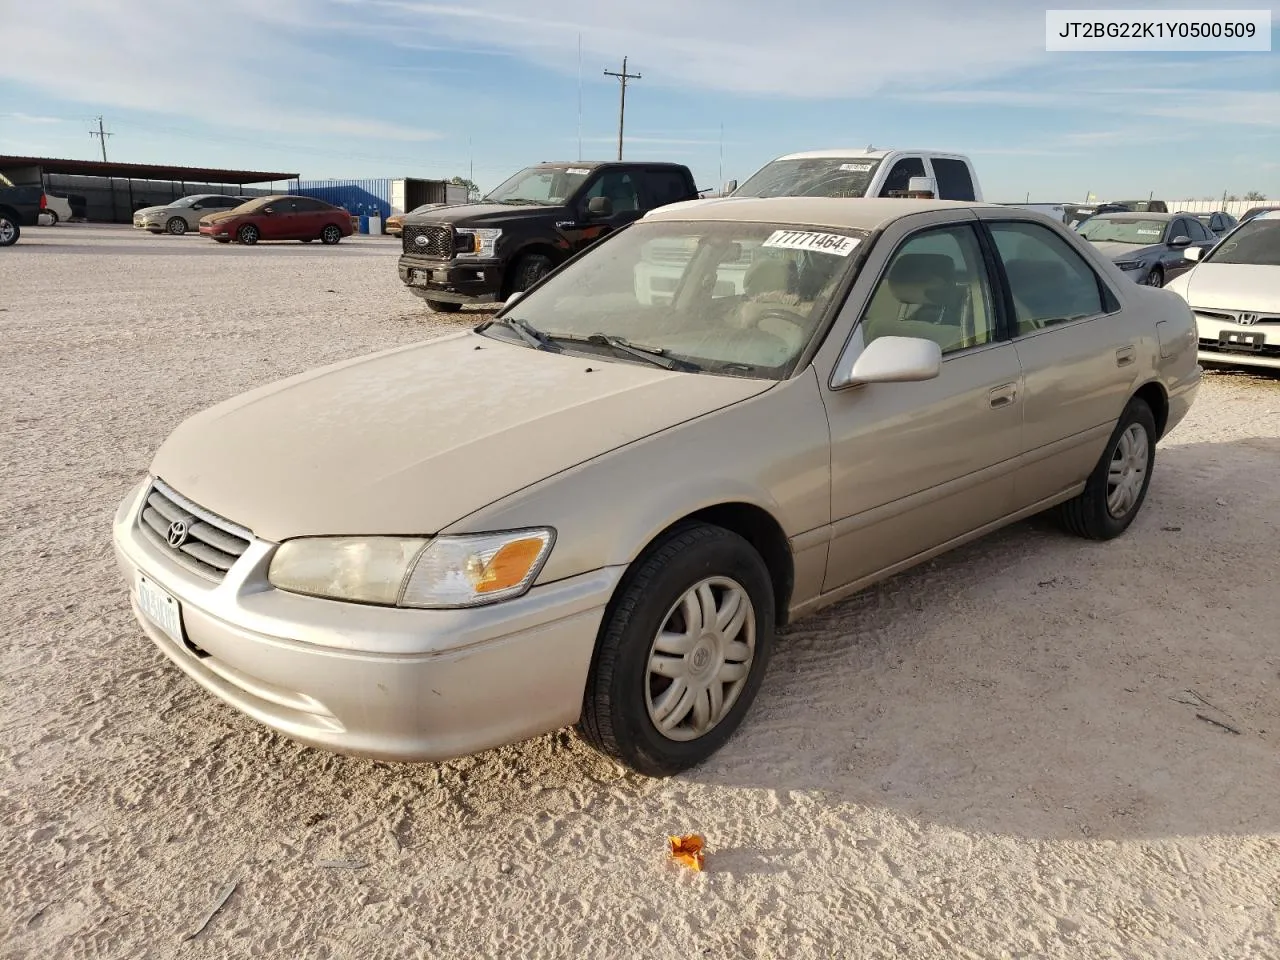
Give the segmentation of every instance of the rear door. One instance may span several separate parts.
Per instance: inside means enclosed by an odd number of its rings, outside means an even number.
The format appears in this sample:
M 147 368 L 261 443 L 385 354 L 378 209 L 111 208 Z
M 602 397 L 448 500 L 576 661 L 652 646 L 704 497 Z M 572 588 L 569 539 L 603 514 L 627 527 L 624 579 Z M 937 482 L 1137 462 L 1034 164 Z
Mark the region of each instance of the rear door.
M 964 160 L 955 158 L 932 157 L 928 159 L 933 169 L 933 175 L 937 185 L 938 199 L 961 201 L 974 201 L 976 197 L 975 186 L 968 165 Z
M 331 205 L 313 198 L 299 197 L 294 200 L 296 210 L 293 227 L 295 239 L 309 239 L 318 237 L 324 225 L 335 219 Z
M 1121 303 L 1113 290 L 1070 240 L 1048 225 L 1013 218 L 993 210 L 978 213 L 986 225 L 1007 283 L 1006 310 L 1012 320 L 1013 341 L 1025 380 L 1024 419 L 1024 454 L 1013 484 L 1016 508 L 1027 508 L 1085 480 L 1094 467 L 1134 386 L 1141 350 L 1146 349 L 1119 312 Z
M 691 193 L 691 187 L 683 170 L 666 167 L 652 167 L 643 169 L 644 194 L 642 201 L 645 211 L 672 203 L 695 198 L 696 194 Z

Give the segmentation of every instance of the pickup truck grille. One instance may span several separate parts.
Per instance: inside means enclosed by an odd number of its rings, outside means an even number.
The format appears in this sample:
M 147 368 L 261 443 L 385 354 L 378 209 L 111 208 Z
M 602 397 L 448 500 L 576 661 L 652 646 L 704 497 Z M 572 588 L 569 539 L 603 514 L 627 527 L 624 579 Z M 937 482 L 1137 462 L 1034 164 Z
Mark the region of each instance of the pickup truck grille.
M 449 226 L 404 224 L 402 236 L 402 246 L 404 255 L 437 259 L 453 259 L 455 246 L 453 229 Z
M 140 528 L 152 541 L 181 565 L 214 581 L 220 581 L 249 546 L 252 535 L 249 531 L 197 506 L 157 479 L 149 491 L 140 514 Z

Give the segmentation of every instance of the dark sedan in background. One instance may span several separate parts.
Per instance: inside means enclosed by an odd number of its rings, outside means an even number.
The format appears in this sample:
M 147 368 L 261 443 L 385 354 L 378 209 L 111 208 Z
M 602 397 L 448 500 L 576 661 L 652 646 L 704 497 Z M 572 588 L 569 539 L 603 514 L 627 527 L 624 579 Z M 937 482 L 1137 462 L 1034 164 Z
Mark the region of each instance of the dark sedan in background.
M 1185 252 L 1189 247 L 1197 247 L 1207 252 L 1218 240 L 1193 214 L 1131 213 L 1105 213 L 1092 217 L 1078 227 L 1079 234 L 1089 241 L 1137 283 L 1157 287 L 1190 268 L 1194 262 L 1186 259 Z
M 1181 215 L 1195 218 L 1212 233 L 1219 238 L 1236 226 L 1238 221 L 1235 217 L 1223 211 L 1197 213 L 1181 212 Z

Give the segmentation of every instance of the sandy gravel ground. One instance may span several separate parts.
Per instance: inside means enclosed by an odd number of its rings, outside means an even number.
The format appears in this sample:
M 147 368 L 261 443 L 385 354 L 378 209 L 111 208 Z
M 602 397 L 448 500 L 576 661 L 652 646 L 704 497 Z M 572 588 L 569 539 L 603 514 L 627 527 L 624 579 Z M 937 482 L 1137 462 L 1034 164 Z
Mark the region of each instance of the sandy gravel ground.
M 219 248 L 203 240 L 67 225 L 27 231 L 18 246 L 0 252 L 0 805 L 0 955 L 9 960 L 68 958 L 696 957 L 1239 958 L 1280 956 L 1280 576 L 1280 379 L 1212 374 L 1191 417 L 1161 449 L 1147 507 L 1127 536 L 1106 546 L 1075 541 L 1039 523 L 1023 524 L 891 581 L 790 630 L 780 644 L 763 691 L 742 732 L 705 768 L 663 783 L 625 775 L 564 732 L 450 764 L 410 766 L 355 761 L 299 747 L 221 705 L 180 674 L 134 627 L 109 549 L 109 517 L 162 438 L 186 415 L 235 393 L 328 361 L 456 329 L 459 319 L 433 317 L 398 286 L 394 242 L 363 238 L 334 247 Z M 664 862 L 664 834 L 690 830 L 707 834 L 708 871 L 696 876 Z M 201 933 L 186 941 L 233 881 L 236 888 Z

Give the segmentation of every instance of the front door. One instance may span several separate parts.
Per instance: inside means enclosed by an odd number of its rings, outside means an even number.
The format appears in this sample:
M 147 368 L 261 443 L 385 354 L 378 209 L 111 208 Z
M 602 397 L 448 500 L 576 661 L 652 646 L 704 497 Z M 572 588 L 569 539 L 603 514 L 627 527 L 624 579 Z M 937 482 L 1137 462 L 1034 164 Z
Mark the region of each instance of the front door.
M 294 201 L 289 198 L 282 198 L 273 201 L 269 206 L 271 213 L 263 213 L 258 220 L 262 240 L 275 240 L 290 237 L 295 226 L 295 213 Z
M 961 222 L 918 230 L 905 238 L 891 255 L 846 349 L 856 352 L 882 335 L 919 337 L 936 341 L 944 353 L 939 377 L 924 382 L 872 384 L 824 392 L 831 432 L 832 536 L 824 592 L 873 577 L 1000 519 L 1012 511 L 1013 475 L 1022 445 L 1022 375 L 1014 347 L 1000 336 L 991 281 L 972 216 Z
M 642 185 L 638 168 L 606 168 L 598 173 L 579 194 L 572 209 L 575 217 L 574 221 L 559 225 L 561 232 L 568 241 L 571 253 L 576 253 L 613 230 L 639 219 L 644 213 Z M 593 214 L 587 209 L 592 198 L 603 197 L 610 201 L 610 212 L 606 214 Z

